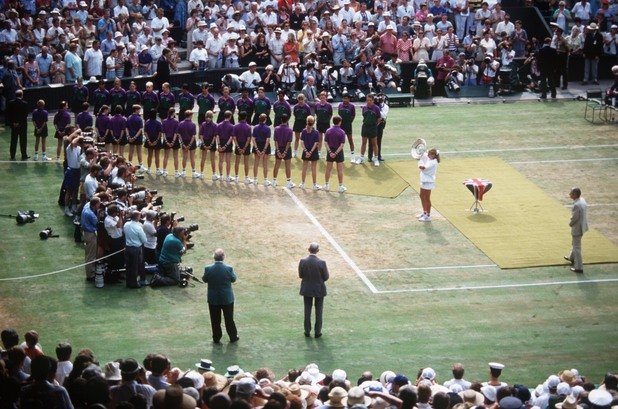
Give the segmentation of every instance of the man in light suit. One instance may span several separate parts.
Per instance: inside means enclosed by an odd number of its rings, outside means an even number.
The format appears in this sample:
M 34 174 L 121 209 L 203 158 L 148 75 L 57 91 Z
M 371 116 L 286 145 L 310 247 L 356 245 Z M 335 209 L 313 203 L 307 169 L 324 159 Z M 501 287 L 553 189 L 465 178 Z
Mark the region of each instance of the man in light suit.
M 316 80 L 313 76 L 307 76 L 307 84 L 302 88 L 300 92 L 305 96 L 305 100 L 307 104 L 311 107 L 312 112 L 315 112 L 315 108 L 316 104 L 319 100 L 319 95 L 315 84 Z
M 571 218 L 569 224 L 571 228 L 572 242 L 572 249 L 570 255 L 563 257 L 572 264 L 570 270 L 576 273 L 583 273 L 583 266 L 581 250 L 581 243 L 583 234 L 588 231 L 587 212 L 587 203 L 581 196 L 581 190 L 578 188 L 573 188 L 570 192 L 569 196 L 574 201 L 572 211 Z
M 232 288 L 232 284 L 238 279 L 232 266 L 226 265 L 223 261 L 226 257 L 223 249 L 219 248 L 214 251 L 214 263 L 206 267 L 202 279 L 208 286 L 208 292 L 207 299 L 209 307 L 213 340 L 214 344 L 219 344 L 222 336 L 221 321 L 221 313 L 223 313 L 226 330 L 232 344 L 239 340 L 233 315 L 234 307 L 234 294 Z
M 325 261 L 317 257 L 319 246 L 317 243 L 311 243 L 308 250 L 310 254 L 305 258 L 301 259 L 298 267 L 299 277 L 301 280 L 300 293 L 304 298 L 304 335 L 310 338 L 311 326 L 311 317 L 312 307 L 315 302 L 315 326 L 314 328 L 315 338 L 320 338 L 322 335 L 322 327 L 323 305 L 324 298 L 327 294 L 325 283 L 329 278 L 329 272 Z

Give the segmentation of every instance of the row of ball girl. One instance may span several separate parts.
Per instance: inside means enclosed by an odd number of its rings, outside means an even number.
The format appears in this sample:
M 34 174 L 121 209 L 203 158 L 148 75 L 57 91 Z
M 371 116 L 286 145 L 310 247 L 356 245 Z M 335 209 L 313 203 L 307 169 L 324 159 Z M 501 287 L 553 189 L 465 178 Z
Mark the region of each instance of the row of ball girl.
M 75 124 L 85 132 L 93 131 L 93 135 L 111 152 L 123 156 L 125 147 L 129 145 L 129 161 L 137 154 L 139 166 L 149 174 L 154 160 L 157 176 L 166 176 L 169 157 L 173 158 L 176 178 L 186 177 L 186 165 L 190 161 L 192 178 L 202 178 L 206 161 L 209 155 L 213 180 L 239 181 L 240 162 L 244 164 L 244 184 L 258 184 L 258 169 L 262 168 L 264 186 L 277 185 L 277 177 L 280 166 L 284 164 L 288 189 L 296 186 L 291 180 L 291 159 L 296 156 L 303 160 L 300 188 L 304 189 L 307 171 L 310 165 L 314 190 L 323 189 L 317 183 L 317 162 L 325 145 L 326 167 L 324 190 L 330 190 L 329 181 L 334 163 L 336 165 L 340 194 L 346 191 L 343 181 L 344 146 L 347 137 L 350 144 L 352 163 L 364 163 L 364 153 L 369 140 L 374 154 L 372 160 L 375 166 L 379 166 L 376 138 L 381 117 L 380 109 L 371 94 L 362 108 L 363 118 L 361 156 L 355 156 L 352 132 L 352 123 L 355 117 L 355 107 L 346 96 L 338 108 L 338 115 L 333 115 L 333 108 L 326 100 L 326 93 L 320 94 L 320 100 L 312 107 L 306 102 L 303 94 L 299 94 L 297 103 L 293 107 L 286 101 L 284 93 L 279 93 L 278 100 L 273 104 L 265 97 L 263 89 L 258 90 L 256 98 L 250 99 L 246 90 L 236 102 L 229 96 L 229 90 L 224 88 L 218 103 L 219 115 L 215 123 L 214 116 L 215 103 L 206 83 L 195 100 L 198 106 L 198 126 L 192 120 L 194 102 L 183 104 L 183 94 L 191 95 L 185 85 L 179 96 L 180 120 L 176 119 L 175 100 L 168 83 L 164 84 L 159 94 L 152 92 L 152 84 L 148 83 L 139 104 L 129 105 L 125 96 L 124 105 L 100 105 L 108 101 L 93 95 L 96 119 L 90 114 L 88 102 L 83 102 L 82 111 L 76 114 Z M 59 158 L 64 130 L 72 121 L 64 101 L 54 119 L 55 135 L 58 140 L 57 158 Z M 32 117 L 37 138 L 36 149 L 40 138 L 47 135 L 47 114 L 43 101 L 39 101 Z M 276 157 L 271 183 L 268 172 L 269 154 Z M 249 177 L 249 156 L 254 153 L 253 178 Z M 275 111 L 274 132 L 271 139 L 270 110 Z M 198 148 L 202 151 L 200 166 L 197 171 L 195 153 Z M 143 165 L 141 144 L 147 149 L 147 166 Z M 231 175 L 231 154 L 235 152 L 234 175 Z M 179 170 L 178 150 L 182 150 L 182 171 Z M 238 109 L 238 123 L 234 122 L 233 111 Z M 294 123 L 291 128 L 287 122 L 294 116 Z M 159 156 L 162 149 L 164 153 L 162 163 Z M 215 160 L 218 153 L 218 173 Z M 146 121 L 139 114 L 143 110 Z M 128 108 L 132 112 L 124 117 Z M 149 93 L 157 97 L 156 102 Z M 302 152 L 298 156 L 299 144 Z

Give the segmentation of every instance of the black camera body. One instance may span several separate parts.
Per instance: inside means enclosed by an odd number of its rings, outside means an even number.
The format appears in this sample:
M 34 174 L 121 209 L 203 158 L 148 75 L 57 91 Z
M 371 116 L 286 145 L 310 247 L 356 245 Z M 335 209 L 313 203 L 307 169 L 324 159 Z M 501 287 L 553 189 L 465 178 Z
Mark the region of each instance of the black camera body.
M 54 235 L 51 227 L 47 227 L 39 233 L 39 236 L 41 240 L 46 240 L 49 238 L 58 238 L 59 236 L 58 234 Z
M 40 215 L 34 212 L 36 211 L 31 210 L 29 211 L 18 211 L 18 213 L 16 217 L 16 223 L 20 225 L 28 223 L 33 223 L 39 216 Z

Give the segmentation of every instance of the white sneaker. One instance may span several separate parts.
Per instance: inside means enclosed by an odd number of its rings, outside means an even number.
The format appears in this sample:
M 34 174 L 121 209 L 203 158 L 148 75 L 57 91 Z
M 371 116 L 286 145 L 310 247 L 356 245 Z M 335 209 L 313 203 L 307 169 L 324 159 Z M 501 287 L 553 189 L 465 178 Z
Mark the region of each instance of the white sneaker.
M 46 155 L 44 154 L 43 153 L 42 160 L 43 161 L 51 161 L 52 159 Z
M 277 187 L 277 180 L 275 179 L 273 179 L 272 184 L 273 187 Z
M 228 175 L 226 178 L 227 183 L 228 182 L 231 182 L 232 180 L 231 176 Z
M 182 176 L 180 177 L 184 177 L 182 178 L 186 177 L 186 172 L 187 171 L 183 170 L 180 175 Z
M 294 151 L 292 153 L 292 158 L 296 158 L 297 157 L 297 153 L 298 152 Z
M 356 160 L 356 164 L 360 164 L 364 163 L 365 159 L 364 160 L 364 156 L 358 156 Z
M 419 221 L 424 222 L 430 222 L 431 220 L 431 216 L 424 214 L 426 215 L 424 215 L 418 219 Z
M 155 171 L 156 176 L 160 176 L 163 175 L 163 171 L 159 169 L 156 169 L 156 173 Z
M 238 183 L 239 182 L 239 178 L 240 177 L 236 176 L 232 179 L 234 179 L 234 183 Z
M 380 165 L 380 164 L 379 160 L 377 156 L 374 156 L 372 160 L 375 167 L 379 167 Z
M 312 189 L 315 191 L 319 191 L 321 188 L 321 186 L 316 183 L 316 184 L 313 185 Z
M 299 188 L 304 190 L 305 189 L 305 185 L 302 181 L 299 185 Z
M 64 213 L 64 215 L 69 217 L 73 217 L 75 215 L 71 212 L 70 208 L 65 206 Z
M 250 178 L 246 176 L 244 179 L 244 183 L 248 185 L 252 184 L 252 182 L 251 178 Z
M 148 168 L 146 168 L 145 171 L 146 174 L 151 174 L 151 170 Z
M 203 179 L 203 173 L 199 172 L 196 174 L 198 174 L 198 178 Z
M 199 173 L 195 171 L 193 171 L 192 174 L 192 178 L 199 178 Z
M 324 192 L 325 191 L 329 191 L 330 188 L 329 183 L 325 183 L 323 187 Z
M 181 177 L 181 173 L 177 171 L 175 171 L 175 175 L 174 173 L 175 178 L 179 178 Z
M 418 220 L 419 219 L 423 218 L 426 214 L 424 213 L 420 213 L 422 214 L 418 214 L 415 216 Z
M 294 188 L 295 186 L 295 185 L 292 181 L 288 181 L 286 185 L 287 188 L 290 189 Z
M 220 178 L 220 176 L 219 175 L 215 173 L 215 174 L 212 175 L 212 180 L 215 181 L 219 180 Z
M 161 174 L 163 177 L 167 177 L 168 175 L 168 174 L 167 170 L 163 170 Z
M 264 184 L 263 182 L 264 187 L 268 187 L 271 186 L 271 182 L 267 179 L 265 179 Z
M 38 153 L 35 153 L 33 156 L 33 160 L 36 161 L 38 160 Z
M 350 162 L 353 164 L 357 163 L 356 162 L 356 157 L 354 153 L 355 152 L 351 152 L 350 157 Z
M 344 185 L 340 185 L 338 189 L 339 194 L 340 193 L 343 193 L 347 191 L 347 189 Z

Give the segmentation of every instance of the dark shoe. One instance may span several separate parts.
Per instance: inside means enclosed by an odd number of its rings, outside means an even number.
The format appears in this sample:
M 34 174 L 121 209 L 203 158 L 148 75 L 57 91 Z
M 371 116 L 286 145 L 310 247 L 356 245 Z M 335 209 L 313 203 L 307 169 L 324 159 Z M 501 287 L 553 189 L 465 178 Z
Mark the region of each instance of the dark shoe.
M 213 338 L 213 344 L 221 344 L 220 340 L 214 340 Z
M 556 99 L 556 95 L 554 94 L 552 94 L 551 97 L 552 99 Z
M 317 339 L 321 337 L 322 336 L 321 332 L 320 334 L 315 334 L 315 338 Z
M 566 85 L 561 88 L 563 90 L 567 90 L 567 86 Z
M 311 337 L 310 333 L 306 332 L 304 334 L 305 337 L 310 338 Z
M 586 85 L 589 83 L 586 81 L 582 81 L 581 85 Z
M 11 162 L 12 161 L 15 161 L 17 159 L 14 157 L 10 157 Z
M 567 261 L 572 265 L 573 265 L 573 262 L 575 262 L 568 257 L 569 256 L 564 256 L 563 258 Z
M 540 98 L 542 100 L 546 100 L 547 99 L 547 95 L 541 95 Z
M 235 343 L 239 341 L 239 337 L 234 337 L 236 338 L 230 339 L 230 343 Z
M 95 280 L 95 278 L 93 277 L 87 277 L 86 280 L 88 282 L 94 282 Z
M 600 82 L 596 81 L 591 82 L 595 85 L 599 85 L 599 83 Z
M 380 156 L 378 159 L 379 161 L 383 162 L 386 160 Z
M 24 161 L 28 160 L 29 158 L 30 160 L 30 156 L 22 156 L 21 160 Z
M 583 273 L 583 270 L 574 268 L 575 267 L 571 267 L 570 269 L 572 272 L 579 273 Z

